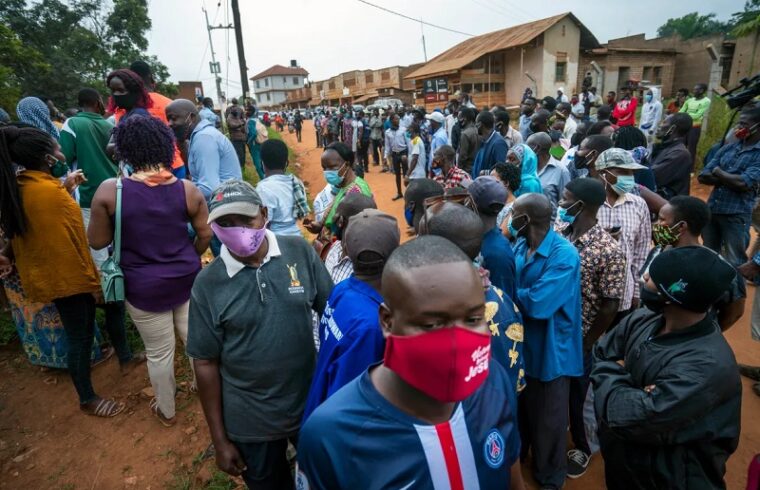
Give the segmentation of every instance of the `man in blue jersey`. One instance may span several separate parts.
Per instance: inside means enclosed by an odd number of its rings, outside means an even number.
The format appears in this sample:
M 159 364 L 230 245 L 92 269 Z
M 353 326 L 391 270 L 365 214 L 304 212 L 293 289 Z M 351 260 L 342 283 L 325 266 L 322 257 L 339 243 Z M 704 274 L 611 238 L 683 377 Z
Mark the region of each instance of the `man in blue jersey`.
M 386 341 L 384 363 L 372 367 L 332 396 L 313 412 L 301 431 L 296 479 L 297 489 L 413 488 L 418 489 L 488 489 L 523 488 L 518 458 L 520 442 L 515 420 L 515 399 L 506 374 L 499 364 L 490 362 L 490 342 L 482 283 L 470 259 L 452 243 L 442 237 L 422 236 L 397 248 L 386 263 L 382 278 L 382 295 L 385 301 L 379 308 L 380 321 Z
M 320 348 L 315 372 L 304 411 L 304 421 L 322 403 L 335 392 L 362 373 L 371 365 L 381 361 L 383 356 L 384 341 L 378 317 L 378 310 L 383 301 L 380 291 L 383 268 L 391 253 L 399 246 L 400 234 L 396 219 L 375 209 L 367 209 L 350 218 L 343 236 L 343 246 L 354 267 L 353 275 L 333 288 L 320 323 Z

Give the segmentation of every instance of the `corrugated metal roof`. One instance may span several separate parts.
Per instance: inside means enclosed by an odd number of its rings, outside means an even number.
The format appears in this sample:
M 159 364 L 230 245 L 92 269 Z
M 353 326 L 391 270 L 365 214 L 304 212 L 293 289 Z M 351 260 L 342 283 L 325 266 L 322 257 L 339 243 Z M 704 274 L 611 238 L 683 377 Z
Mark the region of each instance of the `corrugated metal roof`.
M 271 67 L 250 78 L 251 80 L 255 80 L 263 78 L 270 76 L 276 76 L 281 75 L 288 76 L 293 75 L 308 76 L 308 72 L 304 69 L 300 67 L 289 67 L 283 66 L 278 64 Z
M 470 38 L 442 53 L 405 77 L 405 79 L 420 79 L 458 70 L 486 54 L 526 44 L 533 40 L 561 20 L 568 16 L 580 26 L 582 32 L 581 45 L 589 44 L 589 48 L 597 47 L 599 43 L 587 28 L 570 12 L 558 15 Z

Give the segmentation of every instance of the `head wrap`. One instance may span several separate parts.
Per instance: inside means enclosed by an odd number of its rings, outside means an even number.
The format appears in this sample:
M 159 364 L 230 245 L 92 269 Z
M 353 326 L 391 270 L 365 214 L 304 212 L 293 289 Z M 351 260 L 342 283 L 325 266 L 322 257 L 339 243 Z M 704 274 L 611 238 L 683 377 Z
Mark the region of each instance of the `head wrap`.
M 44 131 L 51 135 L 57 140 L 59 139 L 59 132 L 57 128 L 53 123 L 50 116 L 50 112 L 47 104 L 37 97 L 27 97 L 20 100 L 16 108 L 16 112 L 20 122 L 28 124 Z

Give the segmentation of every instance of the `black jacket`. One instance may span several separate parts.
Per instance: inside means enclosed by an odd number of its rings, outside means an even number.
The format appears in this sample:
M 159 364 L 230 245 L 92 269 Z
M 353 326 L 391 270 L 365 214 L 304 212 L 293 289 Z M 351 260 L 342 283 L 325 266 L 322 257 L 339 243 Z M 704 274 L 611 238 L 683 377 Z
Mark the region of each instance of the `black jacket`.
M 598 342 L 594 349 L 594 364 L 591 376 L 593 382 L 601 448 L 604 459 L 607 487 L 611 489 L 724 489 L 725 462 L 737 448 L 740 431 L 741 383 L 734 354 L 711 315 L 693 326 L 679 332 L 657 335 L 664 325 L 663 316 L 642 307 L 630 315 Z M 651 385 L 656 387 L 649 393 L 643 389 Z M 624 360 L 624 367 L 617 363 Z
M 675 139 L 664 143 L 656 144 L 653 149 L 653 154 L 651 160 L 651 169 L 654 174 L 657 187 L 657 193 L 668 200 L 677 195 L 689 195 L 690 181 L 690 176 L 692 165 L 692 158 L 682 139 Z

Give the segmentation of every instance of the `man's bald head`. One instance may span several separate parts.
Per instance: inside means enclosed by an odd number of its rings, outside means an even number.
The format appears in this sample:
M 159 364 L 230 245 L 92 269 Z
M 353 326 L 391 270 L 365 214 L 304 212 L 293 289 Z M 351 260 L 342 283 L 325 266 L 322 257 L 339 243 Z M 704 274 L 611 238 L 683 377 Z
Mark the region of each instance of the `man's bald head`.
M 167 105 L 166 110 L 167 114 L 171 111 L 172 113 L 183 114 L 185 115 L 193 113 L 197 115 L 198 111 L 196 105 L 192 101 L 185 99 L 177 99 Z
M 447 239 L 456 245 L 473 261 L 480 252 L 484 230 L 482 220 L 475 212 L 461 204 L 450 202 L 444 202 L 428 209 L 426 221 L 426 234 L 439 236 Z
M 538 193 L 529 193 L 521 196 L 515 201 L 513 208 L 513 216 L 525 215 L 529 218 L 531 226 L 548 227 L 551 221 L 552 213 L 552 205 L 550 201 L 544 194 Z
M 544 132 L 535 133 L 528 137 L 526 144 L 533 149 L 536 154 L 544 154 L 548 153 L 550 149 L 552 144 L 552 140 L 550 135 Z

